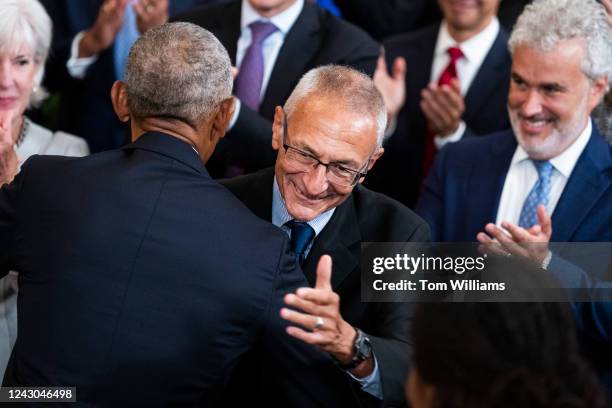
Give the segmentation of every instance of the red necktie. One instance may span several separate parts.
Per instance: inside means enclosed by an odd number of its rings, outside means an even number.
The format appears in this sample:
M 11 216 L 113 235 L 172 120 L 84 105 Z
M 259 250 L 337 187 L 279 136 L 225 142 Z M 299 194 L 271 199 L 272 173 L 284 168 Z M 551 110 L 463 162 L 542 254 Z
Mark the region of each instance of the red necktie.
M 447 51 L 450 57 L 449 63 L 442 73 L 438 81 L 438 86 L 446 85 L 450 85 L 453 79 L 458 79 L 456 62 L 465 55 L 463 53 L 459 47 L 450 47 Z M 436 152 L 436 147 L 434 142 L 435 134 L 427 130 L 427 137 L 425 147 L 423 165 L 423 179 L 425 178 L 433 162 Z

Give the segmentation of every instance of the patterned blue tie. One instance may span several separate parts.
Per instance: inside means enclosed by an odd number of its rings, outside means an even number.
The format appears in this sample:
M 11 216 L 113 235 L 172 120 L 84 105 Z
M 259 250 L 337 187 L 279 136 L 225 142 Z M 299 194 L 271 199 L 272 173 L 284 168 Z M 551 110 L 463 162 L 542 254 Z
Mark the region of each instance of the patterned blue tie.
M 120 80 L 124 79 L 124 74 L 130 50 L 134 42 L 139 38 L 140 34 L 137 28 L 136 17 L 132 5 L 134 1 L 129 1 L 126 6 L 123 23 L 115 39 L 114 46 L 114 61 L 116 78 Z
M 543 204 L 546 208 L 548 205 L 551 186 L 551 177 L 554 169 L 552 165 L 549 161 L 538 161 L 534 160 L 532 161 L 538 172 L 538 179 L 537 181 L 529 193 L 523 205 L 519 220 L 519 226 L 523 228 L 530 228 L 538 223 L 537 212 L 538 205 Z
M 302 264 L 305 258 L 305 253 L 308 246 L 312 240 L 315 234 L 314 230 L 311 226 L 304 222 L 294 221 L 296 220 L 292 220 L 284 224 L 289 227 L 291 231 L 291 245 L 292 249 L 297 256 L 300 265 Z

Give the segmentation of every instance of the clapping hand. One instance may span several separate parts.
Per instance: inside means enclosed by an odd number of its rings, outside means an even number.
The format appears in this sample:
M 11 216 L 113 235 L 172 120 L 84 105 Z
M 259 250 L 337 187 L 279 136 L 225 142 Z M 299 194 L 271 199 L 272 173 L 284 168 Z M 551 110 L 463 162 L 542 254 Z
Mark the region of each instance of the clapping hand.
M 134 6 L 137 18 L 137 26 L 140 33 L 143 33 L 149 29 L 162 25 L 168 21 L 169 17 L 169 13 L 168 9 L 169 5 L 169 0 L 139 0 Z
M 0 185 L 11 182 L 17 173 L 19 165 L 19 161 L 14 146 L 14 142 L 12 134 L 12 111 L 0 111 Z
M 421 93 L 421 99 L 420 106 L 422 111 L 427 119 L 428 129 L 432 134 L 444 137 L 450 135 L 456 131 L 460 124 L 462 116 L 465 110 L 465 103 L 460 88 L 459 80 L 453 79 L 450 85 L 438 85 L 434 83 L 430 83 Z

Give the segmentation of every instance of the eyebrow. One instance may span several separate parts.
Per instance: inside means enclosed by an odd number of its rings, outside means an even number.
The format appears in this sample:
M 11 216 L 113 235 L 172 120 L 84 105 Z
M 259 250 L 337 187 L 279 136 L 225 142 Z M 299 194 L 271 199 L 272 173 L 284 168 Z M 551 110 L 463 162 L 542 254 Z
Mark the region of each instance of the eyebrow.
M 537 84 L 537 87 L 541 89 L 546 88 L 558 91 L 566 91 L 567 87 L 555 82 L 552 82 L 548 83 L 543 83 Z M 521 82 L 526 84 L 529 86 L 531 86 L 527 81 L 518 74 L 516 72 L 512 72 L 511 77 L 513 81 L 517 82 Z
M 334 160 L 329 162 L 329 164 L 333 164 L 343 166 L 351 169 L 352 170 L 356 169 L 360 165 L 350 158 L 345 160 Z M 320 155 L 318 154 L 311 148 L 309 146 L 298 143 L 297 147 L 302 150 L 310 154 L 318 159 L 320 158 Z

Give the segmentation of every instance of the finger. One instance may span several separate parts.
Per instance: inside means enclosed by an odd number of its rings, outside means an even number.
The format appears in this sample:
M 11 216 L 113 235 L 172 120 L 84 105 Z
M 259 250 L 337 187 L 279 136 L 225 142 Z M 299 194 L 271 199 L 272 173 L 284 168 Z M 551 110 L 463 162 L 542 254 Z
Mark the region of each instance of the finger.
M 512 223 L 506 222 L 502 222 L 502 227 L 508 231 L 511 235 L 515 242 L 521 242 L 530 241 L 531 236 L 528 231 Z
M 485 227 L 486 232 L 495 238 L 499 244 L 500 244 L 509 252 L 515 255 L 526 257 L 528 255 L 524 249 L 519 245 L 509 236 L 502 230 L 493 224 L 489 222 Z
M 289 335 L 311 345 L 324 345 L 328 343 L 323 334 L 319 331 L 315 332 L 308 332 L 301 329 L 297 327 L 289 326 L 286 330 Z
M 307 300 L 299 297 L 294 294 L 289 294 L 284 297 L 284 301 L 287 305 L 309 314 L 319 316 L 329 316 L 326 305 L 322 305 L 314 301 Z
M 484 232 L 479 232 L 476 237 L 481 244 L 478 248 L 479 252 L 483 252 L 502 256 L 507 255 L 507 251 L 497 242 Z
M 132 5 L 134 11 L 138 17 L 142 17 L 145 12 L 143 5 L 142 6 L 141 2 L 137 2 Z
M 444 97 L 445 102 L 446 102 L 453 113 L 457 118 L 461 117 L 465 109 L 464 101 L 462 95 L 450 87 L 446 85 L 442 87 L 441 92 Z
M 327 290 L 331 291 L 332 289 L 331 283 L 332 265 L 332 258 L 328 255 L 323 255 L 320 259 L 317 266 L 316 274 L 317 278 L 316 279 L 315 288 Z
M 538 222 L 541 227 L 543 233 L 546 237 L 550 238 L 552 234 L 552 223 L 551 218 L 548 213 L 545 206 L 540 204 L 537 210 Z
M 312 331 L 315 327 L 317 321 L 317 317 L 315 316 L 303 313 L 286 308 L 282 308 L 280 312 L 281 317 L 287 321 L 300 326 L 308 330 Z M 325 325 L 317 329 L 318 330 L 323 329 Z
M 456 93 L 460 95 L 461 95 L 461 87 L 460 82 L 458 78 L 455 78 L 451 80 L 450 84 L 450 88 Z
M 424 101 L 429 104 L 429 110 L 432 115 L 432 119 L 446 129 L 452 122 L 450 115 L 436 102 L 435 92 L 425 92 L 422 93 Z
M 300 288 L 296 291 L 296 295 L 302 299 L 310 301 L 322 305 L 329 305 L 339 303 L 338 299 L 338 295 L 331 290 L 327 289 L 305 288 Z
M 540 225 L 538 223 L 527 230 L 529 233 L 530 234 L 536 236 L 540 234 L 541 234 L 542 230 Z
M 456 97 L 447 85 L 443 85 L 439 90 L 440 91 L 434 93 L 433 97 L 440 108 L 443 111 L 452 119 L 452 124 L 459 120 L 462 114 L 461 106 L 461 101 L 456 101 L 455 97 Z
M 394 61 L 392 71 L 392 76 L 394 80 L 403 82 L 405 80 L 406 72 L 406 60 L 402 57 L 397 57 Z
M 6 111 L 0 111 L 0 141 L 5 144 L 11 146 L 13 145 L 12 128 L 12 117 L 13 115 L 11 109 Z

